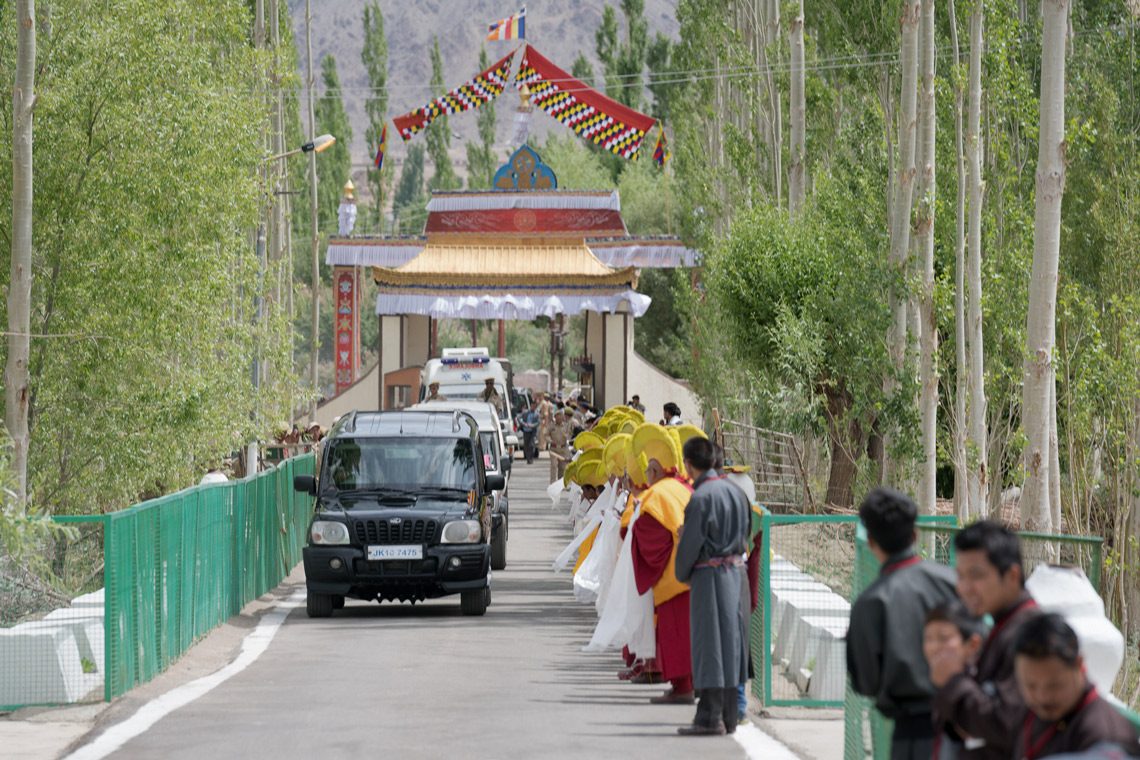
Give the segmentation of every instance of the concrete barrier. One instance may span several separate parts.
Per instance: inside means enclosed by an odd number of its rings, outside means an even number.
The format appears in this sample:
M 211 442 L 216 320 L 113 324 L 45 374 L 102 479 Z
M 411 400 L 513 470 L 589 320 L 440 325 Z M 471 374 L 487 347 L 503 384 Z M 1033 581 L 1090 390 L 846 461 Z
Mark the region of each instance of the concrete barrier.
M 80 607 L 91 608 L 102 608 L 105 604 L 105 598 L 104 589 L 101 588 L 96 591 L 74 598 L 71 603 L 72 608 Z
M 76 616 L 74 617 L 61 617 L 26 623 L 17 626 L 12 630 L 41 631 L 62 628 L 70 631 L 74 637 L 81 660 L 86 660 L 95 671 L 101 674 L 105 669 L 105 659 L 104 622 L 102 616 Z
M 0 705 L 60 704 L 79 701 L 100 685 L 100 675 L 84 673 L 78 643 L 70 627 L 49 625 L 36 628 L 23 629 L 19 626 L 8 629 L 0 629 Z

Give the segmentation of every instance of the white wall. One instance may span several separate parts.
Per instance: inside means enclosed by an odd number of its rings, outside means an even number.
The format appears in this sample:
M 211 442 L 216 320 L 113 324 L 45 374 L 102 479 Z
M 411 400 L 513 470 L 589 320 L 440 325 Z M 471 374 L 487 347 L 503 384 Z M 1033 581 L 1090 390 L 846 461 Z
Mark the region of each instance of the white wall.
M 337 396 L 326 401 L 317 408 L 316 421 L 327 430 L 337 418 L 351 410 L 379 410 L 381 376 L 378 364 L 374 364 L 361 376 L 358 381 Z M 307 417 L 302 417 L 299 423 L 303 428 L 307 422 Z
M 676 403 L 682 408 L 682 420 L 701 426 L 701 407 L 697 397 L 687 383 L 672 378 L 635 352 L 630 345 L 627 396 L 638 394 L 641 402 L 646 408 L 646 419 L 650 422 L 660 422 L 664 403 L 671 401 Z

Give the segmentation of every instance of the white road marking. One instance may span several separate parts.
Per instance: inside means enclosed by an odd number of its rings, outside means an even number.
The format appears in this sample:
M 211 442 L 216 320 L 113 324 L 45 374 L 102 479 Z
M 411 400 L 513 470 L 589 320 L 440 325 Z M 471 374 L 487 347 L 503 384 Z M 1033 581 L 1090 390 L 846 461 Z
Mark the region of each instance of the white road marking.
M 251 665 L 265 652 L 290 611 L 302 605 L 304 592 L 297 592 L 265 613 L 254 630 L 243 639 L 241 649 L 235 660 L 213 673 L 177 687 L 145 704 L 135 713 L 125 720 L 110 727 L 92 742 L 79 748 L 67 756 L 64 760 L 100 760 L 143 733 L 168 714 L 198 699 Z
M 744 748 L 748 757 L 753 760 L 798 760 L 797 756 L 787 747 L 752 724 L 742 724 L 737 727 L 736 731 L 732 735 L 736 742 Z

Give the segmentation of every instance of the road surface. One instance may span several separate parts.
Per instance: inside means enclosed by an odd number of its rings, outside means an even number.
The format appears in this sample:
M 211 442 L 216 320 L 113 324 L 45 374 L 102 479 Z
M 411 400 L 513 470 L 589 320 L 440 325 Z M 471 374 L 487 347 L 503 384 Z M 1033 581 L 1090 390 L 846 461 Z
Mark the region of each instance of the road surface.
M 493 602 L 484 618 L 463 617 L 456 597 L 411 606 L 350 601 L 330 619 L 307 619 L 302 607 L 292 610 L 263 654 L 249 666 L 199 698 L 169 714 L 108 756 L 117 759 L 322 758 L 647 758 L 745 758 L 745 750 L 730 737 L 682 738 L 674 730 L 692 719 L 693 707 L 649 705 L 648 700 L 666 687 L 631 685 L 617 681 L 618 655 L 582 653 L 596 620 L 593 608 L 573 601 L 568 574 L 553 575 L 550 562 L 572 536 L 562 510 L 552 510 L 544 492 L 549 468 L 543 460 L 532 465 L 516 461 L 511 484 L 511 521 L 507 569 L 493 575 Z

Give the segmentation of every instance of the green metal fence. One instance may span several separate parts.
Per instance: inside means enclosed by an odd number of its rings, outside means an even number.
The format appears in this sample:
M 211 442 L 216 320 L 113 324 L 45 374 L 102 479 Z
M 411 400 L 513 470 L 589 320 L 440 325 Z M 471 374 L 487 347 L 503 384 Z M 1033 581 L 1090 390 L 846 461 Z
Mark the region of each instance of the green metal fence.
M 279 583 L 299 561 L 312 508 L 312 497 L 292 490 L 293 475 L 314 473 L 314 455 L 308 454 L 286 460 L 274 468 L 247 479 L 193 487 L 106 515 L 61 517 L 57 520 L 75 525 L 96 524 L 102 527 L 103 577 L 103 661 L 94 664 L 102 681 L 102 698 L 108 701 L 161 673 L 193 643 Z M 9 678 L 20 678 L 34 684 L 36 673 L 18 672 L 30 664 L 0 660 L 0 670 Z M 35 700 L 0 706 L 7 709 L 43 702 Z
M 759 604 L 752 617 L 750 632 L 755 674 L 752 690 L 765 706 L 843 707 L 846 700 L 845 638 L 851 599 L 862 581 L 856 546 L 859 518 L 854 515 L 774 515 L 765 511 L 753 519 L 762 534 Z M 922 517 L 922 523 L 950 527 L 953 517 Z
M 1025 532 L 1019 533 L 1027 578 L 1038 564 L 1045 562 L 1057 563 L 1081 567 L 1095 588 L 1100 589 L 1103 538 L 1091 536 L 1070 536 Z M 890 739 L 893 726 L 874 709 L 872 701 L 853 692 L 848 682 L 843 706 L 845 726 L 844 760 L 887 760 L 890 756 Z M 919 545 L 924 557 L 948 565 L 954 564 L 953 536 L 961 529 L 955 525 L 929 524 L 929 518 L 920 518 Z M 865 531 L 860 525 L 856 537 L 852 600 L 879 575 L 879 564 L 868 548 Z

